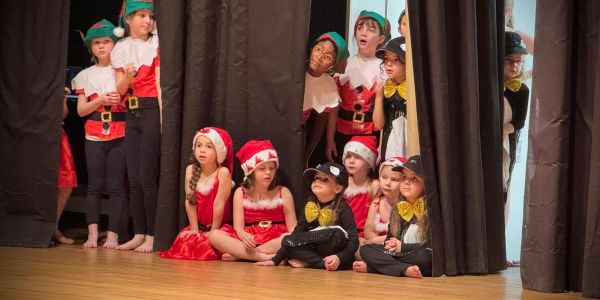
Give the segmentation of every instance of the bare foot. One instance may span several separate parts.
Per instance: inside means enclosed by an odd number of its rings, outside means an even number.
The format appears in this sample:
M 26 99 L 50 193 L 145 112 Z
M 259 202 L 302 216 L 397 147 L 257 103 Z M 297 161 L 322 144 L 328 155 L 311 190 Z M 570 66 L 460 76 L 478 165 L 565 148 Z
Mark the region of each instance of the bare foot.
M 366 273 L 367 271 L 367 264 L 363 261 L 355 261 L 353 264 L 353 270 L 356 272 L 362 273 Z
M 153 251 L 154 236 L 146 235 L 145 234 L 144 241 L 142 244 L 135 248 L 135 251 L 141 253 L 152 253 Z
M 413 278 L 422 279 L 423 277 L 419 268 L 417 265 L 416 265 L 409 267 L 405 270 L 404 275 L 404 276 Z
M 271 260 L 271 258 L 276 254 L 269 254 L 257 251 L 256 254 L 255 260 L 258 261 L 262 261 Z
M 74 242 L 74 240 L 66 237 L 57 229 L 56 228 L 53 235 L 53 239 L 59 243 L 62 244 L 73 244 Z
M 237 261 L 240 259 L 228 253 L 224 253 L 222 256 L 222 260 L 225 261 Z
M 292 267 L 297 268 L 303 268 L 307 267 L 306 263 L 303 262 L 299 260 L 295 259 L 291 259 L 287 261 Z
M 95 248 L 97 247 L 98 237 L 98 224 L 89 224 L 88 227 L 88 238 L 86 242 L 83 245 L 84 248 Z
M 103 245 L 104 248 L 111 249 L 115 249 L 118 245 L 118 234 L 114 232 L 110 231 L 108 231 L 105 243 Z
M 124 244 L 120 245 L 115 248 L 118 250 L 131 250 L 136 248 L 141 245 L 144 241 L 144 235 L 142 234 L 135 234 L 133 238 L 129 241 Z

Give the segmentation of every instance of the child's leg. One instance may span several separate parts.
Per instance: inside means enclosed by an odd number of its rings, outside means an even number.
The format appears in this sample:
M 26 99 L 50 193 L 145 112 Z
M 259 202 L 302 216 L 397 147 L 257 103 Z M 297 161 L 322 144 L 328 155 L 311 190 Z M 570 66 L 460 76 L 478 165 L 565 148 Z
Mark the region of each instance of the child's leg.
M 53 238 L 57 241 L 62 244 L 73 244 L 74 240 L 67 238 L 59 231 L 58 226 L 59 221 L 63 211 L 69 198 L 73 188 L 59 188 L 57 195 L 57 204 L 56 223 L 56 227 L 54 231 Z
M 91 223 L 93 224 L 88 224 L 88 239 L 83 245 L 83 247 L 88 248 L 95 248 L 97 247 L 98 235 L 98 224 L 96 223 Z
M 105 142 L 99 141 L 95 141 L 85 140 L 85 150 L 88 175 L 88 185 L 86 199 L 86 219 L 88 226 L 88 238 L 84 245 L 86 248 L 97 247 L 98 235 L 98 224 L 100 220 L 100 203 L 105 186 L 106 172 L 106 159 L 107 151 Z
M 324 269 L 325 267 L 323 260 L 324 257 L 319 254 L 316 249 L 310 247 L 306 245 L 297 246 L 293 247 L 287 246 L 283 242 L 282 246 L 284 246 L 286 250 L 289 255 L 290 260 L 290 264 L 294 267 L 308 267 Z
M 373 245 L 368 244 L 360 248 L 361 256 L 367 267 L 367 271 L 370 273 L 377 273 L 386 275 L 397 276 L 403 276 L 404 271 L 412 265 L 397 260 L 389 254 L 384 253 L 379 250 Z
M 146 219 L 146 234 L 144 243 L 134 250 L 144 253 L 153 252 L 154 232 L 156 207 L 158 192 L 159 169 L 160 163 L 160 129 L 160 121 L 159 108 L 154 109 L 145 109 L 141 112 L 142 130 L 140 143 L 141 147 L 139 154 L 140 158 L 139 180 L 143 191 L 143 196 Z
M 257 247 L 258 251 L 268 254 L 274 254 L 279 250 L 281 246 L 281 242 L 283 238 L 283 236 L 281 236 L 281 237 L 273 239 Z
M 227 253 L 236 258 L 248 260 L 258 261 L 262 261 L 270 259 L 271 255 L 266 254 L 256 250 L 258 248 L 250 249 L 246 248 L 240 240 L 232 237 L 224 231 L 220 230 L 216 230 L 211 233 L 209 237 L 210 243 L 216 248 L 223 253 Z
M 360 248 L 366 244 L 366 239 L 364 237 L 360 237 L 359 235 L 359 248 L 356 250 L 355 255 L 355 259 L 357 260 L 361 260 L 360 252 Z
M 126 169 L 125 164 L 125 153 L 124 149 L 123 138 L 114 140 L 105 143 L 110 143 L 110 148 L 108 154 L 106 167 L 107 169 L 107 177 L 106 181 L 107 191 L 109 195 L 109 222 L 107 238 L 103 246 L 103 247 L 113 249 L 118 246 L 118 235 L 123 207 L 125 202 L 124 193 L 124 182 Z
M 131 207 L 130 212 L 133 218 L 133 223 L 134 237 L 126 243 L 118 246 L 116 249 L 125 250 L 135 249 L 144 242 L 144 236 L 146 232 L 146 220 L 145 211 L 143 203 L 143 193 L 139 178 L 140 162 L 139 154 L 140 148 L 141 133 L 139 124 L 141 120 L 128 111 L 126 122 L 126 136 L 124 142 L 125 146 L 127 174 L 130 190 L 130 201 Z

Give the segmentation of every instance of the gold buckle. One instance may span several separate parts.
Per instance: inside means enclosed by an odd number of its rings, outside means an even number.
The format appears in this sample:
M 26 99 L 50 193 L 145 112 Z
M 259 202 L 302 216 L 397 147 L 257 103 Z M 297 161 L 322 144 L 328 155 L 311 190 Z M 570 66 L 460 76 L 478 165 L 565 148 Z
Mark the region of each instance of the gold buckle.
M 353 115 L 353 122 L 359 124 L 363 124 L 365 119 L 365 113 L 361 111 L 355 111 Z
M 111 112 L 101 112 L 100 118 L 101 120 L 101 122 L 107 123 L 112 121 L 112 116 Z
M 128 99 L 128 108 L 131 109 L 137 109 L 139 107 L 139 103 L 138 98 L 137 96 L 130 96 Z
M 260 221 L 258 224 L 259 227 L 263 228 L 267 228 L 271 226 L 272 225 L 272 221 Z

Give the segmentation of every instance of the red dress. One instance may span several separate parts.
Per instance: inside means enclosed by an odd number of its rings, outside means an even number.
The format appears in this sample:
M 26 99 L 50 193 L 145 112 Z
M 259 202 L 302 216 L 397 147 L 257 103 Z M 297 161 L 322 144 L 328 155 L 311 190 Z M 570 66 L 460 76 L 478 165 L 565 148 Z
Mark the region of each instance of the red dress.
M 285 217 L 284 213 L 283 200 L 281 196 L 281 187 L 280 189 L 279 196 L 271 199 L 254 200 L 247 195 L 245 191 L 243 196 L 244 216 L 244 220 L 246 224 L 244 230 L 254 236 L 255 243 L 258 245 L 264 244 L 273 239 L 279 238 L 283 234 L 287 233 L 288 229 L 285 223 Z M 233 238 L 238 238 L 237 234 L 231 225 L 225 225 L 220 229 L 227 231 Z
M 59 160 L 58 188 L 73 188 L 77 186 L 77 177 L 73 157 L 68 138 L 64 130 L 61 127 L 61 150 Z
M 360 237 L 364 237 L 364 226 L 366 221 L 371 200 L 369 196 L 368 189 L 365 187 L 359 187 L 355 188 L 349 188 L 344 191 L 343 198 L 347 203 L 351 209 L 353 213 L 357 229 Z
M 171 247 L 167 251 L 157 253 L 160 257 L 165 258 L 199 260 L 220 260 L 222 254 L 210 245 L 207 235 L 207 231 L 200 231 L 200 236 L 190 236 L 183 238 L 179 237 L 181 233 L 190 229 L 187 225 L 176 237 Z M 213 213 L 213 203 L 218 191 L 219 182 L 218 177 L 218 170 L 211 186 L 203 187 L 198 185 L 195 192 L 197 200 L 197 212 L 198 224 L 209 227 L 212 223 Z M 228 200 L 224 208 L 222 224 L 231 220 L 231 212 L 230 201 Z

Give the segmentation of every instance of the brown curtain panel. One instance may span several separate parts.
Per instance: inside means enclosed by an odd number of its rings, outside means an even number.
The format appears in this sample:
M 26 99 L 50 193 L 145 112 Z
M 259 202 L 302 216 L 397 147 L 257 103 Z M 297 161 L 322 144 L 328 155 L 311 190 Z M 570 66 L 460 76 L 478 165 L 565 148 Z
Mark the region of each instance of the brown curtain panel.
M 310 6 L 310 0 L 265 0 L 255 1 L 225 0 L 221 1 L 163 0 L 155 3 L 160 45 L 163 111 L 162 148 L 159 196 L 156 223 L 156 249 L 164 250 L 169 247 L 178 231 L 188 223 L 184 207 L 184 169 L 189 163 L 191 152 L 191 142 L 196 130 L 207 125 L 227 129 L 233 137 L 235 152 L 249 139 L 271 139 L 281 158 L 279 171 L 285 173 L 292 179 L 289 183 L 293 191 L 301 190 L 302 184 L 301 180 L 303 143 L 300 122 L 304 84 L 305 52 Z M 237 160 L 234 179 L 238 184 L 242 178 Z
M 529 147 L 526 182 L 523 239 L 521 256 L 521 277 L 524 288 L 547 292 L 582 291 L 585 297 L 600 297 L 600 108 L 600 1 L 590 0 L 559 0 L 548 6 L 545 1 L 537 1 L 534 72 L 529 135 Z
M 55 1 L 0 1 L 0 188 L 0 245 L 35 247 L 47 247 L 50 242 L 56 218 L 57 185 L 62 109 L 66 71 L 69 10 L 69 0 Z
M 433 275 L 483 274 L 506 268 L 501 163 L 501 105 L 503 56 L 502 52 L 504 36 L 503 2 L 490 0 L 444 1 L 415 1 L 408 1 L 410 22 L 421 155 L 425 174 L 425 184 L 433 252 Z

